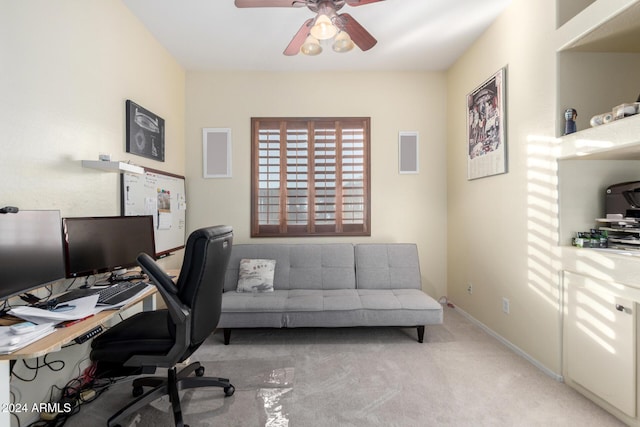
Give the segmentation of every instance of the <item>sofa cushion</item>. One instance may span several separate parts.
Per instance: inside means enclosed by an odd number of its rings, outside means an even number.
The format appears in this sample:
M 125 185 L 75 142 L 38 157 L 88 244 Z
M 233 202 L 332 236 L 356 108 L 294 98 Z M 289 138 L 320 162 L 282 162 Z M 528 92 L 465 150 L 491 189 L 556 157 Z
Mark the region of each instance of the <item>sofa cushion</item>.
M 297 290 L 290 290 L 285 308 L 286 312 L 305 311 L 325 311 L 348 310 L 356 310 L 362 308 L 362 306 L 356 289 L 318 290 L 295 289 Z
M 358 289 L 421 289 L 421 276 L 417 248 L 416 244 L 357 244 L 355 248 L 356 276 Z
M 284 311 L 287 301 L 288 295 L 288 291 L 284 290 L 275 290 L 274 292 L 264 293 L 248 293 L 228 292 L 224 293 L 221 308 L 223 312 L 276 312 L 280 313 Z
M 234 244 L 226 274 L 224 287 L 225 291 L 235 290 L 238 280 L 239 265 L 242 258 L 247 258 L 271 259 L 276 261 L 274 284 L 274 290 L 303 289 L 355 289 L 354 249 L 352 244 L 341 243 L 337 244 Z
M 222 311 L 218 327 L 223 328 L 247 327 L 251 328 L 268 327 L 334 327 L 357 326 L 412 326 L 442 323 L 442 307 L 438 302 L 420 290 L 414 289 L 405 289 L 383 290 L 373 289 L 355 290 L 339 289 L 337 290 L 277 290 L 272 293 L 262 293 L 258 294 L 229 292 L 223 296 Z
M 274 273 L 276 262 L 275 260 L 261 259 L 241 259 L 239 266 L 237 292 L 272 292 L 274 289 L 273 285 L 274 279 Z

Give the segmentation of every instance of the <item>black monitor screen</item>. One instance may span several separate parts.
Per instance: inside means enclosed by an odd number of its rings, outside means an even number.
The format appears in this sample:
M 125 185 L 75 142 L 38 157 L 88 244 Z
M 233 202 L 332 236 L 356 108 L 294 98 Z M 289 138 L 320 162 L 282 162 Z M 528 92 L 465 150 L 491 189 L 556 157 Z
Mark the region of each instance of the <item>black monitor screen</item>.
M 67 277 L 88 276 L 94 274 L 114 271 L 135 266 L 138 254 L 142 252 L 155 256 L 154 232 L 152 216 L 118 216 L 116 217 L 89 217 L 63 218 L 63 227 Z
M 0 214 L 0 301 L 59 280 L 64 279 L 65 275 L 60 212 L 55 210 L 29 211 L 21 210 L 16 213 Z

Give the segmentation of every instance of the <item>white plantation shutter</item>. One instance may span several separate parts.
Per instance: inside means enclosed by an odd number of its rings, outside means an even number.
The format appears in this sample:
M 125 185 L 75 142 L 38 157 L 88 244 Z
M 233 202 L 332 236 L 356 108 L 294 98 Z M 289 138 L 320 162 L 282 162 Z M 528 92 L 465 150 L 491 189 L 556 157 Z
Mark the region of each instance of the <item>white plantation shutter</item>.
M 252 118 L 252 236 L 361 235 L 370 235 L 369 118 Z

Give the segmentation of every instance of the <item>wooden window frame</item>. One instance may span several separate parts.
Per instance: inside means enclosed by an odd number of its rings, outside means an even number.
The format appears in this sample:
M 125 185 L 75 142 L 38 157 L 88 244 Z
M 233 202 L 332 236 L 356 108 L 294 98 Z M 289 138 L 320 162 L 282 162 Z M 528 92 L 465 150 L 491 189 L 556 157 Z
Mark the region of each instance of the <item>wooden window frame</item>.
M 251 237 L 359 236 L 371 236 L 370 117 L 361 117 L 279 118 L 251 118 Z M 317 186 L 316 178 L 323 175 L 327 178 L 322 201 L 322 189 Z M 297 210 L 288 211 L 288 207 L 295 206 L 295 200 L 305 200 Z M 289 135 L 302 134 L 303 140 L 298 145 Z M 348 187 L 353 194 L 345 194 L 345 182 L 352 182 L 355 186 Z M 263 189 L 262 197 L 268 201 L 260 205 L 261 183 L 268 187 Z M 323 144 L 324 139 L 317 136 L 323 132 L 328 135 L 327 143 Z M 327 166 L 317 163 L 319 157 L 324 157 Z M 302 187 L 299 192 L 290 187 L 299 183 Z M 273 194 L 269 195 L 270 182 L 274 182 Z M 306 161 L 299 172 L 296 164 Z M 301 147 L 301 156 L 292 155 Z M 335 151 L 334 156 L 326 155 L 327 151 Z M 352 144 L 347 143 L 349 139 L 353 140 Z M 315 218 L 324 215 L 323 219 Z M 261 159 L 263 168 L 261 174 Z

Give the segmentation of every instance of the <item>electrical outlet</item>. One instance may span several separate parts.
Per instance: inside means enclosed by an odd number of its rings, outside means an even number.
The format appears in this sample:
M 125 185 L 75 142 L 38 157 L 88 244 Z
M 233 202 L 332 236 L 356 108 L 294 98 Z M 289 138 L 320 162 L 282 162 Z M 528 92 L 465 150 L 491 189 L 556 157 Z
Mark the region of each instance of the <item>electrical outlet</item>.
M 508 298 L 503 297 L 502 300 L 502 309 L 505 314 L 509 314 L 510 312 L 510 303 Z
M 470 283 L 468 283 L 467 289 L 467 293 L 471 295 L 472 293 L 473 295 L 473 285 Z

